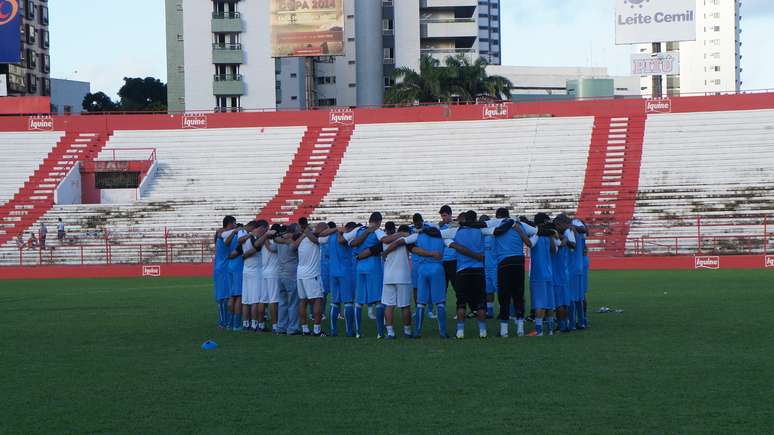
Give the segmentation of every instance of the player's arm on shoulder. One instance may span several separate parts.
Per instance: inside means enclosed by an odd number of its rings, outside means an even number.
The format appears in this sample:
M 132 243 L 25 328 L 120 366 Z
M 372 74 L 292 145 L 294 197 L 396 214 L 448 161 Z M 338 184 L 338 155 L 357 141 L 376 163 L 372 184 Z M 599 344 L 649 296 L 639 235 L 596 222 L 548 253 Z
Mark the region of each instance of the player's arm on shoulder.
M 419 247 L 415 246 L 412 251 L 412 255 L 413 254 L 419 255 L 425 257 L 433 258 L 437 260 L 441 260 L 443 257 L 443 253 L 441 252 L 433 251 L 429 251 Z
M 479 261 L 484 261 L 484 255 L 476 252 L 457 242 L 453 242 L 448 246 L 454 249 L 459 253 L 466 256 L 473 258 Z

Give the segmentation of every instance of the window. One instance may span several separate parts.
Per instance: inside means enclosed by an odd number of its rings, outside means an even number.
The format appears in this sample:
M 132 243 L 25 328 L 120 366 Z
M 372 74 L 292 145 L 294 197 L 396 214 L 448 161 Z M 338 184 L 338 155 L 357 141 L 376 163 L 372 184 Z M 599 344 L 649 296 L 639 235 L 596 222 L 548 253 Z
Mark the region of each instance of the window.
M 26 24 L 25 26 L 25 30 L 24 32 L 26 36 L 26 43 L 31 45 L 36 43 L 36 32 L 34 27 L 30 24 Z
M 386 64 L 390 64 L 394 63 L 394 61 L 393 48 L 388 47 L 384 47 L 386 48 L 383 48 L 383 55 L 384 63 Z
M 295 101 L 299 98 L 296 96 L 291 96 L 291 100 L 294 101 Z
M 318 85 L 331 84 L 335 84 L 336 82 L 336 77 L 334 76 L 325 76 L 323 77 L 317 77 L 316 81 Z
M 335 98 L 329 98 L 325 99 L 319 99 L 317 105 L 322 107 L 323 106 L 336 106 L 337 102 Z
M 295 73 L 291 73 L 290 76 L 292 78 L 296 78 L 297 76 L 297 74 Z
M 47 54 L 41 54 L 41 72 L 45 73 L 49 73 L 50 71 L 50 56 Z
M 40 5 L 39 23 L 42 25 L 48 25 L 49 23 L 48 11 L 48 7 L 44 5 Z
M 24 4 L 25 6 L 26 14 L 26 18 L 29 20 L 34 20 L 36 15 L 35 10 L 36 12 L 36 7 L 34 2 L 30 0 L 26 0 Z
M 71 114 L 72 112 L 72 106 L 68 105 L 64 105 L 63 108 L 63 113 L 66 114 Z
M 41 29 L 40 31 L 41 33 L 40 47 L 44 49 L 48 49 L 50 44 L 49 39 L 49 32 L 50 31 Z
M 27 59 L 27 68 L 32 69 L 38 68 L 37 67 L 37 53 L 30 49 L 27 49 L 26 57 Z
M 383 34 L 386 35 L 392 35 L 393 33 L 393 21 L 389 19 L 384 19 L 382 20 Z

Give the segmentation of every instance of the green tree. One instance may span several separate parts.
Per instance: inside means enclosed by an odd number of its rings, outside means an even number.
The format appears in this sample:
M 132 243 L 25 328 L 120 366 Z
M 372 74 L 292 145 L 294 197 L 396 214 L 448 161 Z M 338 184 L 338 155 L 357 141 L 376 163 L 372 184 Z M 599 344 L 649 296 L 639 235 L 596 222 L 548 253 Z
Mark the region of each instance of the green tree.
M 489 76 L 486 72 L 487 61 L 482 58 L 472 61 L 464 55 L 447 57 L 444 66 L 436 59 L 428 55 L 423 55 L 420 61 L 420 72 L 405 67 L 396 69 L 392 74 L 392 78 L 397 82 L 385 93 L 385 103 L 392 105 L 411 105 L 416 103 L 449 102 L 456 100 L 461 101 L 473 101 L 480 98 L 491 100 L 510 100 L 512 83 L 507 79 L 500 76 Z
M 158 79 L 152 77 L 140 78 L 132 78 L 124 77 L 125 84 L 121 87 L 118 94 L 121 98 L 120 105 L 122 111 L 167 111 L 167 85 Z
M 98 92 L 94 93 L 88 93 L 83 99 L 82 106 L 85 111 L 93 113 L 98 112 L 108 112 L 117 110 L 118 106 L 116 102 L 112 101 L 110 97 L 103 92 Z

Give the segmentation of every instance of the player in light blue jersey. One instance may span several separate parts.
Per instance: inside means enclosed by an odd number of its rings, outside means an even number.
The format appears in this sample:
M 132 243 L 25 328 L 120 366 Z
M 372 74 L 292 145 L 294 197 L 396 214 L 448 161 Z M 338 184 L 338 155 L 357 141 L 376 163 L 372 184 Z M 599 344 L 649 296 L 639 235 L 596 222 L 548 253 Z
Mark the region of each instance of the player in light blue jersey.
M 383 338 L 385 334 L 385 325 L 384 321 L 385 307 L 382 303 L 382 283 L 383 266 L 381 258 L 382 248 L 382 239 L 386 236 L 380 228 L 382 223 L 382 216 L 380 212 L 375 212 L 370 215 L 368 227 L 363 227 L 352 233 L 348 233 L 349 243 L 358 259 L 357 264 L 355 319 L 355 334 L 359 339 L 362 335 L 362 307 L 366 305 L 376 305 L 375 313 L 377 329 L 377 338 Z
M 524 296 L 525 280 L 525 247 L 530 248 L 532 247 L 529 237 L 537 233 L 537 229 L 520 219 L 516 221 L 510 218 L 510 214 L 507 208 L 501 208 L 496 211 L 496 217 L 500 222 L 494 231 L 497 268 L 498 298 L 500 306 L 499 318 L 500 322 L 500 337 L 508 337 L 508 320 L 512 315 L 516 324 L 518 336 L 522 336 L 526 333 L 524 327 L 525 317 L 525 300 Z
M 479 333 L 479 338 L 487 338 L 486 311 L 486 300 L 484 262 L 484 237 L 481 230 L 487 226 L 478 222 L 477 213 L 471 210 L 461 214 L 458 218 L 459 228 L 449 246 L 455 249 L 457 259 L 456 264 L 455 292 L 457 297 L 457 323 L 456 336 L 459 340 L 464 338 L 464 322 L 466 318 L 466 307 L 469 307 L 478 319 Z
M 238 239 L 249 236 L 241 224 L 236 224 L 231 230 L 223 232 L 221 236 L 229 250 L 228 274 L 229 278 L 229 303 L 228 308 L 231 315 L 231 321 L 228 327 L 233 330 L 238 331 L 242 331 L 242 289 L 243 273 L 242 242 Z
M 447 293 L 446 280 L 442 261 L 445 245 L 440 232 L 437 228 L 420 225 L 419 230 L 404 238 L 399 238 L 388 247 L 384 252 L 389 253 L 401 246 L 408 245 L 411 251 L 413 266 L 417 271 L 417 286 L 418 290 L 416 298 L 417 313 L 415 317 L 414 338 L 421 338 L 424 319 L 424 312 L 428 306 L 436 305 L 439 334 L 441 338 L 448 338 L 446 324 L 446 310 L 445 306 Z
M 343 307 L 346 337 L 354 337 L 354 319 L 355 281 L 354 283 L 355 269 L 354 253 L 343 235 L 355 230 L 358 226 L 353 222 L 349 222 L 342 228 L 337 229 L 336 233 L 331 235 L 328 243 L 329 257 L 331 298 L 330 329 L 332 336 L 338 336 L 338 319 Z
M 228 308 L 230 295 L 229 284 L 228 266 L 230 250 L 221 236 L 226 231 L 232 230 L 236 223 L 236 219 L 232 216 L 227 216 L 223 218 L 222 228 L 215 232 L 215 255 L 213 263 L 213 276 L 215 292 L 215 297 L 218 307 L 218 327 L 225 328 L 231 324 L 231 314 Z
M 535 310 L 535 336 L 553 335 L 555 301 L 553 287 L 553 279 L 552 258 L 556 251 L 559 234 L 546 213 L 538 213 L 534 220 L 539 232 L 530 238 L 531 245 L 530 288 L 532 305 Z M 545 331 L 543 325 L 544 319 L 547 321 Z
M 585 294 L 585 283 L 587 278 L 588 258 L 588 253 L 586 243 L 587 230 L 585 225 L 582 220 L 576 218 L 571 222 L 573 230 L 575 234 L 576 246 L 572 254 L 570 264 L 570 284 L 572 300 L 572 306 L 570 310 L 570 318 L 571 328 L 585 329 L 587 323 L 584 306 Z
M 486 286 L 486 314 L 488 320 L 494 318 L 494 301 L 498 286 L 497 283 L 497 264 L 494 235 L 484 234 L 484 251 L 485 259 L 484 263 Z M 489 215 L 482 215 L 479 219 L 480 222 L 485 224 L 490 221 Z
M 552 265 L 554 281 L 554 292 L 559 329 L 563 332 L 570 332 L 569 311 L 572 301 L 569 272 L 571 256 L 575 246 L 575 239 L 573 231 L 570 228 L 570 220 L 565 214 L 560 214 L 553 220 L 559 234 L 559 245 L 556 253 L 552 258 Z
M 323 300 L 322 304 L 323 320 L 326 318 L 327 306 L 327 302 L 330 291 L 330 244 L 334 242 L 335 237 L 333 237 L 328 239 L 324 246 L 321 246 L 321 277 L 323 292 Z M 337 232 L 337 227 L 335 222 L 327 222 L 328 229 L 324 234 L 325 236 L 329 236 Z
M 457 258 L 455 250 L 452 248 L 447 246 L 444 251 L 443 258 L 443 264 L 447 289 L 450 284 L 453 288 L 457 286 L 455 284 L 457 269 Z M 441 219 L 437 227 L 441 230 L 448 230 L 453 220 L 451 207 L 448 205 L 443 205 L 439 211 Z

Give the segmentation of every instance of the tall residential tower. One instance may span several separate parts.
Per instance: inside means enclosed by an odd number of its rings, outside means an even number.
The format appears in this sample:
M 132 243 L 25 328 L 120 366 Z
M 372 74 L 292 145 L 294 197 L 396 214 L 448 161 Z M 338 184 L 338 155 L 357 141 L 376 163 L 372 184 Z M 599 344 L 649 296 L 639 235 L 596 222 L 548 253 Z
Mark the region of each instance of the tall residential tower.
M 294 109 L 312 106 L 376 106 L 382 104 L 384 91 L 392 85 L 391 74 L 395 68 L 406 67 L 417 69 L 421 55 L 426 54 L 442 59 L 450 55 L 462 54 L 475 58 L 482 56 L 494 65 L 501 62 L 499 1 L 449 0 L 344 0 L 344 25 L 345 51 L 343 56 L 321 56 L 310 58 L 287 58 L 275 59 L 271 57 L 270 0 L 166 0 L 168 84 L 170 110 L 188 110 Z

